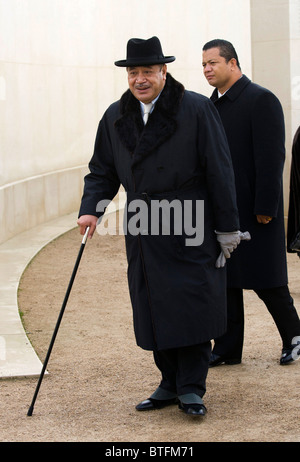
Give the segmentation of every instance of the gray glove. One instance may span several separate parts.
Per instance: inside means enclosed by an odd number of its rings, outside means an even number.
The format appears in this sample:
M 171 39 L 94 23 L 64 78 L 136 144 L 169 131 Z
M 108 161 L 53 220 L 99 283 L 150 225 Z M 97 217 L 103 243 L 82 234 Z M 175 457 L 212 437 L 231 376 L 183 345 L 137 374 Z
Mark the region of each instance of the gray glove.
M 251 240 L 250 232 L 245 232 L 243 233 L 239 231 L 228 233 L 224 233 L 215 231 L 217 235 L 217 239 L 220 245 L 222 250 L 216 262 L 216 268 L 224 267 L 226 262 L 226 258 L 230 258 L 230 255 L 233 251 L 240 244 L 241 240 Z

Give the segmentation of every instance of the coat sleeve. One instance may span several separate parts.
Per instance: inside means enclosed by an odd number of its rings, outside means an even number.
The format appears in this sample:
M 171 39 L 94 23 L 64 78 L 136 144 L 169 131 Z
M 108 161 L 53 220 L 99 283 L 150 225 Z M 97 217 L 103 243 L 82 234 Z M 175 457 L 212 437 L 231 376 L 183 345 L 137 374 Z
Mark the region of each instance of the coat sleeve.
M 254 101 L 252 107 L 251 119 L 252 127 L 252 135 L 253 151 L 255 167 L 255 194 L 254 215 L 268 215 L 276 218 L 282 192 L 282 178 L 285 159 L 285 137 L 284 118 L 281 104 L 275 95 L 268 91 L 260 91 Z
M 213 209 L 216 229 L 220 231 L 227 232 L 235 231 L 239 229 L 239 217 L 236 198 L 236 194 L 234 172 L 230 153 L 226 135 L 219 114 L 214 105 L 208 98 L 205 102 L 204 110 L 199 118 L 199 128 L 198 132 L 199 136 L 199 147 L 200 157 L 204 167 L 209 196 Z
M 79 212 L 79 216 L 87 214 L 99 217 L 105 212 L 97 210 L 97 206 L 100 201 L 107 201 L 107 205 L 112 200 L 119 190 L 120 182 L 114 164 L 113 149 L 110 134 L 109 125 L 109 118 L 106 112 L 99 124 L 95 141 L 94 152 L 89 164 L 90 173 L 85 176 L 84 183 L 84 189 Z

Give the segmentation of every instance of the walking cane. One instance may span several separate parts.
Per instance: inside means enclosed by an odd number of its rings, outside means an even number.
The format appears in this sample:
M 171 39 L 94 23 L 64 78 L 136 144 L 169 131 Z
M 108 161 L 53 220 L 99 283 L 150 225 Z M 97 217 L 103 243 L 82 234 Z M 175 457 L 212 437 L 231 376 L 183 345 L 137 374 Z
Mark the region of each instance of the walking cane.
M 55 328 L 46 356 L 42 369 L 31 404 L 27 413 L 27 416 L 32 416 L 34 406 L 43 378 L 50 356 L 55 340 L 65 309 L 71 290 L 77 271 L 86 242 L 89 230 L 88 226 L 83 237 L 81 245 L 71 277 L 65 296 L 60 312 Z

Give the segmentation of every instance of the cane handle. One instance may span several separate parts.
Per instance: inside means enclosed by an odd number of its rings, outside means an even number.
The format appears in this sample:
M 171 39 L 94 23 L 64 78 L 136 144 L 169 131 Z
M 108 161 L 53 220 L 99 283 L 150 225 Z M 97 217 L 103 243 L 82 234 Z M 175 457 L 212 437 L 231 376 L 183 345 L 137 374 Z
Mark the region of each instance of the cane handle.
M 82 244 L 85 244 L 87 239 L 90 227 L 87 227 L 84 235 L 82 240 Z

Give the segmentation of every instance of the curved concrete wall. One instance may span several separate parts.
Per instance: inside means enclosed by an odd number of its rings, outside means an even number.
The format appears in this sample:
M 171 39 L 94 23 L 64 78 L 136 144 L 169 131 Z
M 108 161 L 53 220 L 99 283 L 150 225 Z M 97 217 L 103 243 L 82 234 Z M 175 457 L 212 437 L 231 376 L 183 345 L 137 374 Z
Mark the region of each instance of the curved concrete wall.
M 0 188 L 0 212 L 1 216 L 0 243 L 26 230 L 48 221 L 67 214 L 78 209 L 79 202 L 82 192 L 82 180 L 87 170 L 86 166 L 79 166 L 43 174 L 28 178 L 8 184 Z

